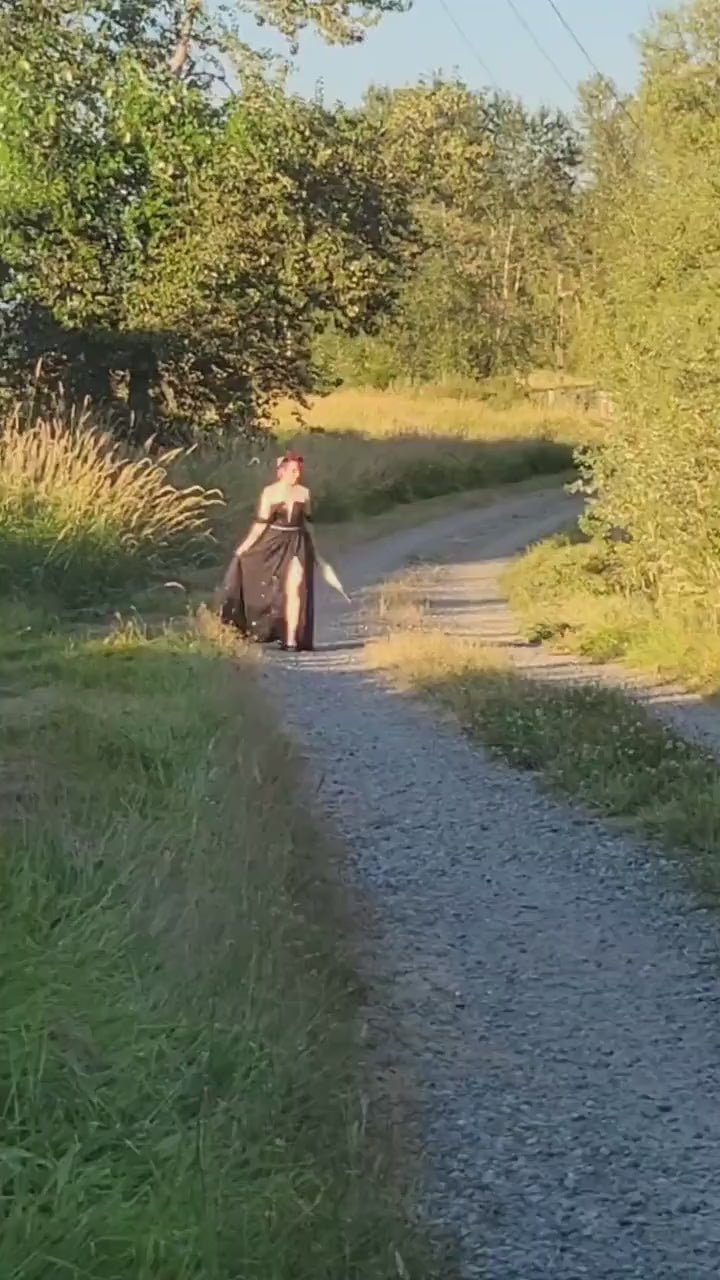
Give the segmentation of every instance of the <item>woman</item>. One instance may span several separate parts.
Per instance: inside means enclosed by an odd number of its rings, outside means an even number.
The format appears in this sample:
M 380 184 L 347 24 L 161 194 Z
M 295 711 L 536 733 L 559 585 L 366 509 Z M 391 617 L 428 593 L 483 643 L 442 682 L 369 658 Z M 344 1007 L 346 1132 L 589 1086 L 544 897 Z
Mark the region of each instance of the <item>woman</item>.
M 255 519 L 247 535 L 237 548 L 226 578 L 222 619 L 250 638 L 263 643 L 279 641 L 286 650 L 312 650 L 314 625 L 314 546 L 308 525 L 311 520 L 310 493 L 303 483 L 303 459 L 298 453 L 288 452 L 277 461 L 277 480 L 262 491 Z

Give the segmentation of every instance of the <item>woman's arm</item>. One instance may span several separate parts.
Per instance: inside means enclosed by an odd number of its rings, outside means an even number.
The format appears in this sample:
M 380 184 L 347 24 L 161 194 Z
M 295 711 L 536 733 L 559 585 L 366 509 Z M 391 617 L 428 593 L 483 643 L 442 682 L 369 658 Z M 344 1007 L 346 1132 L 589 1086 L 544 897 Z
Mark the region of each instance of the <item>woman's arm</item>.
M 248 552 L 257 542 L 261 536 L 266 526 L 270 512 L 271 502 L 268 490 L 264 489 L 261 495 L 255 520 L 242 543 L 236 548 L 235 555 L 240 557 Z

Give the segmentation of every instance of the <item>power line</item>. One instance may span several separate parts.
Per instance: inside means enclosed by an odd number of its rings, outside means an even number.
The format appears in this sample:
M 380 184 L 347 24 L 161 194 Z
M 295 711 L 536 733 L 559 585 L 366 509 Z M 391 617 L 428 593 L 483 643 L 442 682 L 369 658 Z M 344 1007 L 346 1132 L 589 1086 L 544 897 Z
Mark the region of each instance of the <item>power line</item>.
M 497 92 L 501 92 L 499 86 L 489 67 L 480 54 L 477 48 L 452 11 L 446 0 L 439 0 L 439 4 L 459 35 L 461 39 L 467 46 L 471 54 L 478 63 L 485 74 Z
M 565 17 L 555 0 L 548 0 L 548 3 L 563 27 L 595 73 L 603 79 L 605 78 L 585 46 L 575 32 L 571 24 Z
M 576 86 L 571 84 L 555 61 L 545 48 L 520 10 L 514 0 L 505 0 L 511 11 L 534 45 L 572 95 L 576 94 Z
M 618 94 L 613 84 L 602 72 L 586 47 L 577 34 L 572 26 L 559 7 L 555 0 L 547 0 L 554 14 L 566 32 L 605 87 L 609 91 L 616 103 L 635 127 L 639 128 L 638 122 L 628 109 L 626 104 Z

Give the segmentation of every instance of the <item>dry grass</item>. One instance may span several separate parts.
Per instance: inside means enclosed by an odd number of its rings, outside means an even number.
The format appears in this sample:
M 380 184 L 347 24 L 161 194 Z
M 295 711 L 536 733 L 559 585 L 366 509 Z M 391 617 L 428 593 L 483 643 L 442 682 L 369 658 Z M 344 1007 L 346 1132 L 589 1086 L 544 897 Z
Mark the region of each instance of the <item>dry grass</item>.
M 594 385 L 593 379 L 581 375 L 563 372 L 551 369 L 534 369 L 526 376 L 526 384 L 530 390 L 541 391 L 555 389 L 578 389 L 589 388 Z
M 208 541 L 210 511 L 219 504 L 219 495 L 195 486 L 179 488 L 170 481 L 170 471 L 179 466 L 183 455 L 179 449 L 154 456 L 127 457 L 106 433 L 95 429 L 88 413 L 50 418 L 25 426 L 19 408 L 3 424 L 0 433 L 0 587 L 5 594 L 34 591 L 57 596 L 65 603 L 79 603 L 171 563 L 188 560 L 199 546 Z
M 280 442 L 251 450 L 241 445 L 195 455 L 182 470 L 183 479 L 222 490 L 228 503 L 214 525 L 223 547 L 248 520 L 259 489 L 272 474 L 277 448 L 297 447 L 306 459 L 308 479 L 314 495 L 317 519 L 327 524 L 363 520 L 403 505 L 465 491 L 516 482 L 539 476 L 566 474 L 572 467 L 574 446 L 587 441 L 598 428 L 588 414 L 540 410 L 524 402 L 508 410 L 493 409 L 477 399 L 454 397 L 430 388 L 417 392 L 343 390 L 314 402 L 301 424 L 294 418 L 292 405 L 280 406 Z
M 440 437 L 490 441 L 532 440 L 545 439 L 573 445 L 583 442 L 601 428 L 589 416 L 578 410 L 550 411 L 521 400 L 507 408 L 498 408 L 478 397 L 450 395 L 441 388 L 427 387 L 410 391 L 344 388 L 311 402 L 309 409 L 301 412 L 299 422 L 296 408 L 290 401 L 279 405 L 278 416 L 282 434 L 292 434 L 302 429 L 302 422 L 310 429 L 322 429 L 330 433 L 347 432 L 382 440 L 398 435 L 414 434 L 424 437 Z
M 420 693 L 457 720 L 466 732 L 515 768 L 537 772 L 552 788 L 682 853 L 698 887 L 716 901 L 720 892 L 720 789 L 716 760 L 696 746 L 687 743 L 621 692 L 593 686 L 565 688 L 519 675 L 505 654 L 468 639 L 446 635 L 431 625 L 412 578 L 387 586 L 380 595 L 380 620 L 387 633 L 368 646 L 368 662 L 405 690 Z
M 688 688 L 708 694 L 720 693 L 720 626 L 707 608 L 684 601 L 667 601 L 658 607 L 645 597 L 619 590 L 617 568 L 617 548 L 604 544 L 579 541 L 573 536 L 560 536 L 548 540 L 531 549 L 507 572 L 506 586 L 511 602 L 522 620 L 526 635 L 593 662 L 623 661 L 629 668 L 661 680 L 677 681 Z

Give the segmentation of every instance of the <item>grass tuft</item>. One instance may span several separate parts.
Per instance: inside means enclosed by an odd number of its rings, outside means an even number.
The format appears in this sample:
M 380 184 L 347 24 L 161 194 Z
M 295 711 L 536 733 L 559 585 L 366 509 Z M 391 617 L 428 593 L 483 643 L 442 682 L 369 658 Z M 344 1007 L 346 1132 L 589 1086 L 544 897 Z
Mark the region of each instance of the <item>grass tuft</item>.
M 67 418 L 60 415 L 25 427 L 19 408 L 2 426 L 0 433 L 0 590 L 4 595 L 41 594 L 56 598 L 67 606 L 107 598 L 107 593 L 187 559 L 209 538 L 209 513 L 221 497 L 196 486 L 177 488 L 168 473 L 182 461 L 178 450 L 133 458 L 126 456 L 108 434 L 94 428 L 88 411 Z

